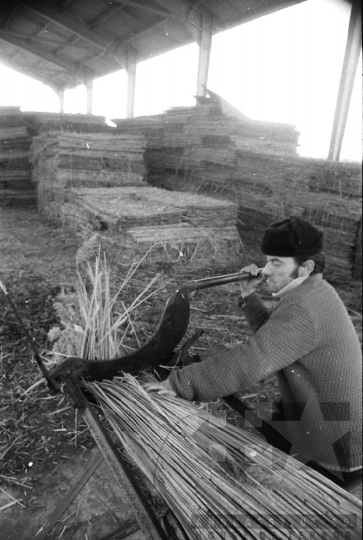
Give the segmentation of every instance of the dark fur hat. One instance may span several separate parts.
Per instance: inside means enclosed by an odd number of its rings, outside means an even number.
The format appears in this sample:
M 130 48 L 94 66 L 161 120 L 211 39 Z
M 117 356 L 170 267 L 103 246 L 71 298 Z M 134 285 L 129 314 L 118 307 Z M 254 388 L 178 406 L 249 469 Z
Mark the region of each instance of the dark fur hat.
M 274 223 L 269 227 L 265 231 L 262 242 L 261 250 L 265 255 L 285 257 L 293 257 L 299 255 L 313 255 L 323 250 L 323 232 L 303 219 L 298 217 L 290 217 L 290 218 Z

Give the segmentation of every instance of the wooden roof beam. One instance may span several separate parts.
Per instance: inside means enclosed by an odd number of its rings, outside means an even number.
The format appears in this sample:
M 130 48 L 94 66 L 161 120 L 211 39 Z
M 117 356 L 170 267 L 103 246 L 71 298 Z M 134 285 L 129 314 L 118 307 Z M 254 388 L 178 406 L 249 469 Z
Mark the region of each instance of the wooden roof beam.
M 113 41 L 89 28 L 86 24 L 80 23 L 71 17 L 41 1 L 35 3 L 29 4 L 23 1 L 19 1 L 18 4 L 22 7 L 41 17 L 45 18 L 53 23 L 66 30 L 75 34 L 95 47 L 101 50 L 103 50 L 111 45 Z
M 168 20 L 167 17 L 166 19 L 159 21 L 151 26 L 140 31 L 119 42 L 119 46 L 118 49 L 122 48 L 126 45 L 129 45 L 131 42 L 134 47 L 134 40 L 146 34 L 150 31 L 153 30 Z
M 5 10 L 9 12 L 8 13 L 6 20 L 2 23 L 1 28 L 5 30 L 7 30 L 6 29 L 16 13 L 18 7 L 16 4 L 15 7 L 10 11 L 8 10 L 10 9 L 5 7 Z
M 42 37 L 39 36 L 38 33 L 34 34 L 25 34 L 13 31 L 6 30 L 6 35 L 12 36 L 19 39 L 28 41 L 32 43 L 47 44 L 55 46 L 63 46 L 64 44 L 64 40 L 62 41 L 58 41 L 50 38 Z M 86 45 L 85 45 L 81 48 L 83 48 L 87 50 L 90 48 Z
M 38 66 L 31 65 L 28 63 L 21 63 L 17 60 L 12 61 L 12 60 L 1 60 L 2 64 L 17 72 L 22 74 L 33 79 L 37 80 L 42 83 L 53 87 L 54 85 L 53 81 L 57 74 L 60 74 L 59 70 L 42 68 Z M 71 77 L 73 76 L 69 76 L 69 82 L 63 86 L 70 85 L 75 86 L 80 83 Z
M 11 44 L 16 46 L 26 51 L 43 60 L 45 60 L 62 69 L 71 76 L 80 80 L 80 84 L 87 74 L 87 70 L 82 70 L 76 65 L 69 62 L 63 61 L 59 58 L 53 53 L 48 53 L 34 45 L 30 43 L 25 42 L 8 34 L 7 32 L 0 30 L 0 39 Z
M 177 18 L 178 21 L 183 23 L 187 29 L 191 36 L 194 41 L 198 41 L 200 34 L 202 31 L 202 18 L 203 12 L 199 11 L 199 2 L 197 9 L 184 2 L 180 0 L 154 0 L 163 7 L 167 7 L 170 12 L 172 17 Z
M 117 3 L 121 5 L 121 7 L 126 6 L 130 6 L 134 8 L 138 8 L 138 9 L 164 17 L 168 17 L 170 14 L 169 10 L 165 9 L 160 9 L 148 6 L 147 4 L 142 4 L 136 1 L 132 0 L 111 0 L 115 3 Z
M 56 8 L 57 8 L 61 10 L 65 10 L 71 4 L 73 0 L 58 0 L 58 2 L 56 4 Z
M 120 5 L 116 5 L 116 3 L 112 4 L 89 22 L 88 25 L 91 29 L 94 29 L 99 25 L 109 18 L 114 14 L 121 10 L 122 6 Z

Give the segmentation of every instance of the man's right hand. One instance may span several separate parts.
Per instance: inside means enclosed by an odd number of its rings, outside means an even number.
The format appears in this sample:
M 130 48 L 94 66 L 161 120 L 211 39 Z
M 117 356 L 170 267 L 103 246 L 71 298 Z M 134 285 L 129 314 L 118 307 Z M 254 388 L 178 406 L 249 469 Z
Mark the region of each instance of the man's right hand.
M 249 274 L 252 276 L 256 276 L 256 279 L 247 280 L 243 280 L 239 281 L 241 293 L 242 298 L 249 296 L 255 289 L 258 284 L 263 280 L 263 276 L 261 275 L 258 276 L 259 268 L 255 264 L 251 264 L 251 265 L 244 267 L 241 272 Z

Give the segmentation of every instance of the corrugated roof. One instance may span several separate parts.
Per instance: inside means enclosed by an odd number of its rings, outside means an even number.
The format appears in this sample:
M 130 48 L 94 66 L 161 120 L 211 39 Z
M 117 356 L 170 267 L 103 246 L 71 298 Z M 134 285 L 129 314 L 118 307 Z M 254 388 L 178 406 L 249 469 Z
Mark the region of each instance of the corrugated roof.
M 198 40 L 204 15 L 213 16 L 215 33 L 277 10 L 299 3 L 305 0 L 75 0 L 2 0 L 0 7 L 0 62 L 57 89 L 71 88 L 95 78 L 126 68 L 128 55 L 135 54 L 138 62 Z

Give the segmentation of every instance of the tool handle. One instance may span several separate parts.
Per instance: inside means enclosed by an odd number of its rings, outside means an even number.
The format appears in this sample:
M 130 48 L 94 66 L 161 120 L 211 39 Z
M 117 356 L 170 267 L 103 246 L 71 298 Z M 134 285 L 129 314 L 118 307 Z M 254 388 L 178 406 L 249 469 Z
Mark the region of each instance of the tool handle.
M 207 288 L 221 285 L 244 280 L 251 280 L 260 277 L 263 268 L 259 268 L 257 276 L 245 272 L 241 272 L 219 276 L 211 277 L 193 281 L 187 284 L 186 287 L 190 292 Z

